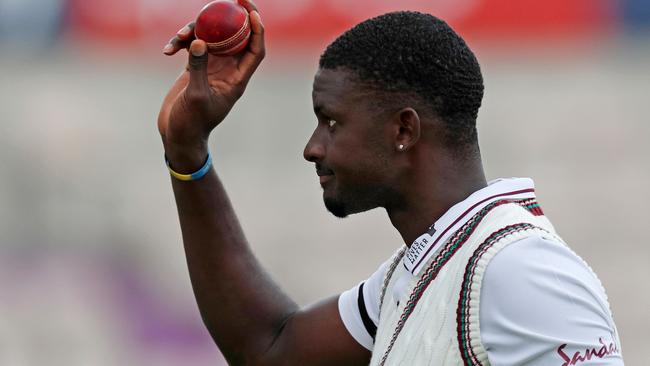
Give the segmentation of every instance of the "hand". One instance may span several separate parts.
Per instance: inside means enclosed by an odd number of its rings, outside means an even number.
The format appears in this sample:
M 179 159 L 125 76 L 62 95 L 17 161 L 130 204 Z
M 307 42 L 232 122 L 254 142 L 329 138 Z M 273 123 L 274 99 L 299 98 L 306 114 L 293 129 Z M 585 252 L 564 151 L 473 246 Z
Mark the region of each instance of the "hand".
M 264 31 L 260 16 L 254 4 L 249 0 L 239 0 L 240 4 L 248 10 L 252 29 L 251 37 L 247 49 L 238 55 L 230 56 L 216 56 L 208 54 L 205 41 L 194 39 L 194 23 L 190 23 L 177 34 L 164 49 L 165 54 L 172 55 L 184 48 L 188 48 L 189 61 L 186 68 L 176 80 L 165 97 L 158 116 L 158 126 L 168 157 L 174 166 L 187 165 L 183 162 L 174 163 L 173 155 L 178 155 L 179 159 L 188 158 L 193 152 L 204 161 L 209 134 L 226 116 L 243 93 L 250 78 L 265 56 Z M 187 161 L 188 165 L 195 165 L 198 160 L 193 162 Z

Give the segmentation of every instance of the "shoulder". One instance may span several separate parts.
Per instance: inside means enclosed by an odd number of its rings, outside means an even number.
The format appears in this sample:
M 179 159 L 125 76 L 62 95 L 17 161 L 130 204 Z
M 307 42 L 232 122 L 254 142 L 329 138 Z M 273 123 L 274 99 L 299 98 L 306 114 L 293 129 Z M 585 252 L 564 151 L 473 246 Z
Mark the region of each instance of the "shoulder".
M 479 312 L 481 339 L 493 364 L 521 364 L 542 365 L 565 361 L 563 357 L 580 357 L 594 349 L 599 350 L 605 345 L 608 351 L 600 356 L 620 360 L 620 354 L 611 354 L 608 347 L 619 349 L 618 339 L 605 292 L 599 280 L 583 260 L 561 243 L 537 236 L 532 236 L 513 243 L 496 254 L 487 266 L 483 279 Z
M 487 293 L 509 293 L 513 295 L 512 290 L 520 290 L 530 294 L 553 295 L 563 299 L 572 298 L 579 296 L 592 296 L 603 305 L 607 305 L 607 299 L 601 284 L 597 277 L 584 261 L 565 245 L 556 241 L 538 236 L 532 236 L 517 241 L 506 247 L 497 253 L 487 266 L 484 277 L 483 292 Z

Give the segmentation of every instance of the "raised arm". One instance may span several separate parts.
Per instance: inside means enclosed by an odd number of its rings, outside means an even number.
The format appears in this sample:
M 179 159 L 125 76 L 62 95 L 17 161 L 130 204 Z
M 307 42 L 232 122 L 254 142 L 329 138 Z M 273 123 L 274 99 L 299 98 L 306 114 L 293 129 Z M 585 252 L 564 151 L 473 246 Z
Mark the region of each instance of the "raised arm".
M 260 266 L 249 247 L 228 197 L 215 171 L 213 167 L 203 178 L 189 182 L 172 179 L 190 277 L 201 315 L 208 330 L 230 364 L 281 365 L 357 365 L 368 364 L 370 354 L 349 335 L 339 316 L 336 297 L 302 310 L 278 288 Z M 180 173 L 190 173 L 199 169 L 207 159 L 209 133 L 222 122 L 234 104 L 243 93 L 248 82 L 265 55 L 264 32 L 260 17 L 253 4 L 247 1 L 240 2 L 249 10 L 253 32 L 249 47 L 243 54 L 231 57 L 217 57 L 207 54 L 205 42 L 193 39 L 192 23 L 180 31 L 165 49 L 165 53 L 171 55 L 184 48 L 189 48 L 189 59 L 187 68 L 174 83 L 163 102 L 158 119 L 158 126 L 170 167 Z

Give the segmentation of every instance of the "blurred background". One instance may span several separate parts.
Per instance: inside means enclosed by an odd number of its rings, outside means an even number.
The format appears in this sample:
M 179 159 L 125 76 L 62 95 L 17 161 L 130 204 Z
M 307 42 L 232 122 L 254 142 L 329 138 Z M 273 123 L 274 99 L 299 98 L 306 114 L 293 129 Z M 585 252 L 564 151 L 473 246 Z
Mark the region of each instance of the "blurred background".
M 316 123 L 311 111 L 311 82 L 321 50 L 341 32 L 362 19 L 400 8 L 427 11 L 448 21 L 476 51 L 485 75 L 486 95 L 479 117 L 480 138 L 488 177 L 527 176 L 534 178 L 543 208 L 567 242 L 593 267 L 606 287 L 621 337 L 627 365 L 650 365 L 646 347 L 650 340 L 650 248 L 644 228 L 647 224 L 650 181 L 650 3 L 646 0 L 354 0 L 257 0 L 268 34 L 268 56 L 242 100 L 210 140 L 215 162 L 251 242 L 262 263 L 295 300 L 304 305 L 344 290 L 366 277 L 401 244 L 399 236 L 380 210 L 342 220 L 331 217 L 324 208 L 314 167 L 302 160 L 302 149 Z M 187 274 L 174 202 L 155 121 L 162 97 L 185 63 L 185 54 L 163 57 L 162 46 L 207 3 L 202 0 L 0 0 L 0 365 L 218 365 L 224 363 L 200 321 Z

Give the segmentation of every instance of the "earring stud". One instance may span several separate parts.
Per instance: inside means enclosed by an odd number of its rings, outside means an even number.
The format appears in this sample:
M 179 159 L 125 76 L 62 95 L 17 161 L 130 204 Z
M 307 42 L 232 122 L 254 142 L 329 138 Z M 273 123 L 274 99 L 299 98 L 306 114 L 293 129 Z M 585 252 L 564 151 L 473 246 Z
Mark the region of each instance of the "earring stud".
M 402 144 L 401 143 L 398 147 L 399 150 L 403 150 L 404 149 L 404 145 Z

